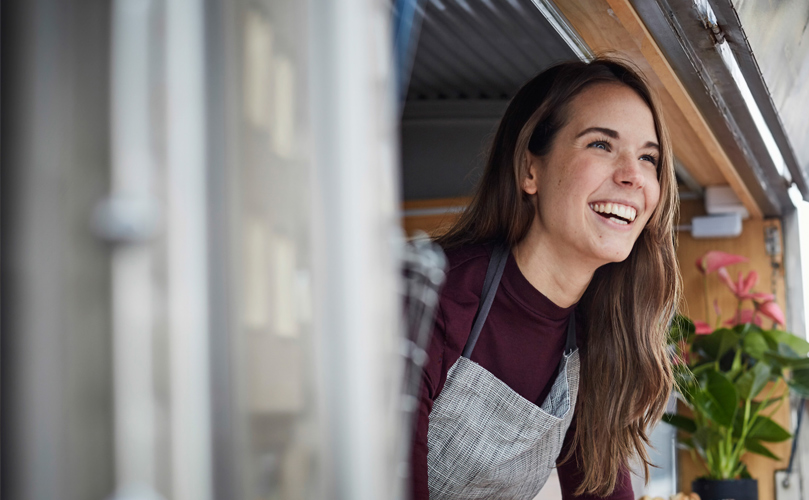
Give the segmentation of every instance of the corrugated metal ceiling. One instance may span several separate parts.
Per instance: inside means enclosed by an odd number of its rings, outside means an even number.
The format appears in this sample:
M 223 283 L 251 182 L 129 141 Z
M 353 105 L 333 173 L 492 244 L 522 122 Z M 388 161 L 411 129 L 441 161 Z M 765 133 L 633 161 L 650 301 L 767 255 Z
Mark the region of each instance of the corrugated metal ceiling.
M 551 27 L 531 0 L 428 0 L 423 12 L 423 17 L 406 100 L 465 99 L 508 99 L 515 93 L 519 86 L 540 71 L 556 62 L 575 59 L 575 55 Z

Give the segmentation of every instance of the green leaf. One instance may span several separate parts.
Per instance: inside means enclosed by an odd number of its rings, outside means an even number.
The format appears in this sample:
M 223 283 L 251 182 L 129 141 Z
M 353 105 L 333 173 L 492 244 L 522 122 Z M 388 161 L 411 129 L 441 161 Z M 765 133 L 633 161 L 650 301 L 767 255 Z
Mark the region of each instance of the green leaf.
M 744 441 L 744 446 L 747 451 L 767 457 L 776 460 L 780 460 L 780 458 L 775 455 L 759 441 L 755 439 L 749 437 Z
M 809 358 L 799 358 L 801 359 L 792 360 L 788 365 L 790 369 L 809 369 Z
M 806 357 L 809 352 L 809 342 L 791 333 L 781 330 L 767 330 L 766 333 L 777 342 L 782 345 L 788 346 L 792 352 L 796 353 L 800 357 Z
M 732 432 L 732 436 L 737 439 L 741 437 L 743 429 L 742 430 L 743 424 L 743 415 L 737 415 L 733 422 Z
M 678 439 L 679 443 L 677 447 L 680 449 L 686 449 L 690 450 L 692 449 L 696 449 L 696 445 L 692 436 L 685 436 Z
M 762 402 L 751 402 L 751 413 L 755 413 L 768 407 L 777 402 L 782 398 L 779 397 L 775 397 Z
M 779 343 L 777 350 L 778 355 L 783 358 L 792 361 L 799 361 L 807 358 L 805 355 L 802 355 L 797 352 L 789 345 L 785 343 Z
M 741 399 L 751 399 L 757 395 L 764 387 L 769 379 L 770 375 L 770 369 L 765 363 L 756 363 L 753 368 L 742 374 L 737 380 L 735 385 Z
M 773 371 L 779 371 L 787 367 L 792 360 L 783 356 L 779 355 L 776 351 L 764 351 L 761 361 L 768 363 L 773 369 Z
M 702 356 L 713 361 L 721 359 L 723 355 L 740 342 L 740 335 L 732 330 L 728 329 L 719 329 L 708 335 L 701 335 L 696 337 L 692 345 L 694 350 Z
M 741 323 L 743 324 L 738 324 L 732 327 L 733 330 L 742 335 L 744 335 L 752 331 L 762 331 L 761 327 L 753 323 Z
M 760 415 L 754 421 L 748 434 L 748 437 L 761 441 L 772 442 L 780 442 L 788 439 L 791 437 L 791 433 L 769 418 L 765 416 Z
M 669 414 L 667 413 L 663 415 L 662 420 L 667 423 L 679 429 L 693 434 L 696 430 L 696 424 L 694 420 L 690 418 L 681 415 L 675 414 Z
M 736 350 L 734 356 L 732 364 L 730 370 L 726 374 L 731 380 L 735 379 L 743 369 L 742 362 L 742 350 Z
M 706 362 L 695 366 L 691 369 L 691 373 L 695 376 L 702 374 L 708 370 L 714 369 L 714 361 L 709 361 L 711 362 Z
M 809 398 L 809 387 L 805 384 L 793 381 L 789 381 L 788 386 L 798 395 L 805 398 Z
M 782 368 L 787 368 L 798 369 L 809 368 L 809 358 L 796 352 L 789 346 L 785 344 L 779 344 L 777 351 L 769 350 L 764 353 L 764 357 L 769 363 Z
M 669 332 L 669 343 L 672 344 L 683 340 L 688 341 L 695 333 L 695 327 L 692 321 L 687 317 L 677 314 L 673 320 Z
M 769 345 L 764 335 L 761 331 L 751 331 L 746 334 L 742 340 L 742 348 L 745 353 L 757 360 L 762 359 L 765 352 L 778 347 L 775 345 Z
M 700 427 L 693 435 L 693 443 L 695 448 L 704 456 L 706 455 L 706 450 L 710 450 L 719 444 L 722 440 L 722 435 L 715 429 L 708 427 Z
M 790 388 L 800 396 L 809 398 L 809 369 L 804 368 L 802 369 L 796 369 L 792 371 L 791 378 L 787 382 Z
M 713 370 L 707 372 L 707 383 L 702 390 L 695 393 L 693 397 L 694 404 L 699 411 L 718 424 L 725 427 L 732 427 L 734 415 L 739 405 L 739 395 L 733 383 L 722 373 Z

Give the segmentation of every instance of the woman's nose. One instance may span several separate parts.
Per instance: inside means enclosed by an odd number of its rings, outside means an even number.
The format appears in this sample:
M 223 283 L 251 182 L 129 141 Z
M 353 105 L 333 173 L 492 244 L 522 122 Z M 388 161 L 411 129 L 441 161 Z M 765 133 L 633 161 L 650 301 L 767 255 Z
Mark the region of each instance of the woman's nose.
M 614 175 L 614 179 L 616 183 L 626 187 L 630 187 L 639 188 L 643 186 L 643 173 L 638 159 L 628 155 L 622 155 L 617 159 L 617 163 Z

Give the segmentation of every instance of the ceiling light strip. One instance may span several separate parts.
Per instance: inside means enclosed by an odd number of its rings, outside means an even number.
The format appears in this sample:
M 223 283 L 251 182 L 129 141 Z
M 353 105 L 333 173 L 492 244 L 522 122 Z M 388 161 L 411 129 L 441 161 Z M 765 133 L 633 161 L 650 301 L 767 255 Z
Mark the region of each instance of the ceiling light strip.
M 725 37 L 721 36 L 715 36 L 716 48 L 721 58 L 731 75 L 738 89 L 771 158 L 776 170 L 780 176 L 790 182 L 791 176 L 787 168 L 786 163 L 771 131 L 767 125 L 762 113 L 743 75 L 740 67 Z M 708 0 L 694 0 L 694 4 L 706 28 L 715 33 L 722 35 L 714 12 Z
M 557 33 L 580 60 L 588 62 L 594 58 L 594 55 L 590 48 L 555 5 L 551 0 L 532 0 L 533 3 Z

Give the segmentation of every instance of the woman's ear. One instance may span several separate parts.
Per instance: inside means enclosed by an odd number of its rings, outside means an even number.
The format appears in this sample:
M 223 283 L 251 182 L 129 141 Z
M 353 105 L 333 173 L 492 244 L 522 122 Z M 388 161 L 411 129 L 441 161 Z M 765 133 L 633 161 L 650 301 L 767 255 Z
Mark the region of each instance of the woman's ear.
M 538 192 L 539 180 L 538 176 L 539 168 L 539 158 L 528 152 L 525 153 L 525 167 L 522 182 L 522 187 L 525 192 L 530 195 L 534 195 Z

